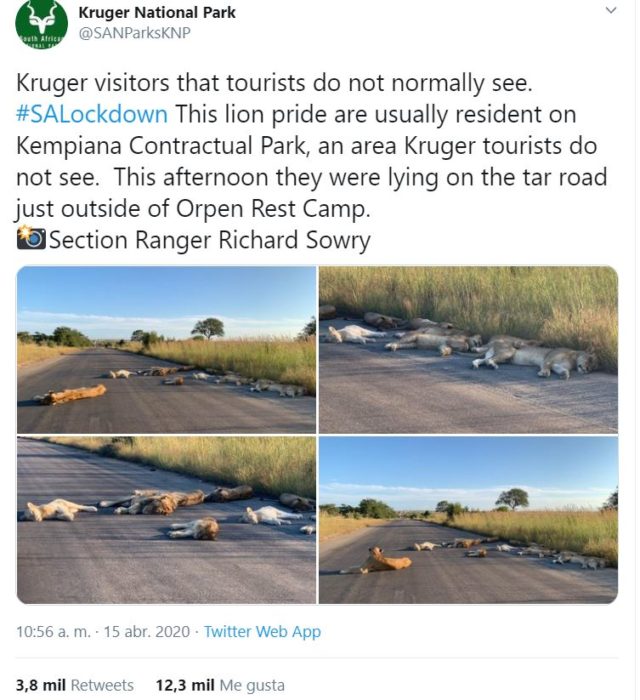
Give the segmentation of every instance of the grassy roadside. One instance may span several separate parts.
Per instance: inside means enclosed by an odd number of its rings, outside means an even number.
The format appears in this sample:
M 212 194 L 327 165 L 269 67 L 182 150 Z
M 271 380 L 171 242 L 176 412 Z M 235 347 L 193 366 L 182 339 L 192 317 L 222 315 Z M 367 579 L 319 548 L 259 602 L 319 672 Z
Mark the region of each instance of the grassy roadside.
M 494 334 L 505 333 L 542 340 L 546 345 L 595 350 L 605 371 L 617 371 L 618 316 L 617 311 L 617 276 L 612 268 L 603 267 L 321 267 L 319 278 L 320 304 L 336 305 L 339 314 L 359 317 L 366 311 L 375 311 L 401 317 L 426 317 L 436 320 L 447 320 L 480 333 L 486 338 Z
M 126 437 L 122 438 L 82 437 L 46 437 L 48 441 L 58 444 L 69 445 L 110 457 L 152 465 L 158 468 L 199 477 L 217 485 L 224 484 L 232 485 L 249 484 L 259 493 L 277 497 L 285 491 L 315 499 L 315 437 Z
M 17 365 L 19 367 L 68 354 L 79 353 L 87 348 L 75 347 L 58 346 L 52 347 L 45 345 L 38 345 L 34 343 L 25 343 L 17 342 Z
M 156 343 L 145 349 L 141 343 L 129 343 L 121 349 L 186 365 L 194 365 L 202 370 L 212 368 L 217 371 L 233 371 L 247 377 L 270 379 L 279 382 L 304 386 L 310 395 L 316 395 L 316 340 L 302 341 L 278 338 L 258 338 L 250 339 L 203 341 L 186 340 Z
M 334 537 L 351 533 L 364 528 L 378 526 L 386 524 L 389 520 L 369 518 L 347 518 L 339 515 L 335 516 L 320 512 L 319 517 L 319 533 L 320 541 L 325 541 Z
M 496 536 L 506 540 L 516 540 L 529 543 L 531 542 L 560 551 L 565 550 L 587 555 L 605 558 L 611 566 L 618 566 L 618 512 L 614 510 L 593 511 L 589 510 L 549 510 L 540 511 L 498 512 L 492 511 L 464 513 L 454 517 L 452 521 L 446 522 L 446 516 L 435 514 L 429 517 L 429 521 L 489 536 Z

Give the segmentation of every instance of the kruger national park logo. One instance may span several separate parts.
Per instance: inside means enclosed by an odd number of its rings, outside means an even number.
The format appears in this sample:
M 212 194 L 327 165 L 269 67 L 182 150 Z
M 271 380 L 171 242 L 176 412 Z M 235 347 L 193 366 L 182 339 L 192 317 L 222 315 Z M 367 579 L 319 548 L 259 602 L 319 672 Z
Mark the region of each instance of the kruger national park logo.
M 68 27 L 68 19 L 64 8 L 55 0 L 28 0 L 17 12 L 15 24 L 17 33 L 23 43 L 35 49 L 49 49 L 59 44 L 66 34 Z

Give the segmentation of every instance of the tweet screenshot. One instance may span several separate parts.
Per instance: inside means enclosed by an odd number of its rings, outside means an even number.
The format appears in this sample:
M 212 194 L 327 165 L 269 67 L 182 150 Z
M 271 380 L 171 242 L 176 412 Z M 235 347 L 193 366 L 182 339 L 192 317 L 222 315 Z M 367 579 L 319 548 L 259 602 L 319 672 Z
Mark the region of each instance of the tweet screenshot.
M 321 4 L 287 0 L 5 0 L 2 5 L 4 107 L 0 117 L 2 216 L 6 228 L 2 288 L 9 390 L 5 408 L 3 490 L 11 496 L 1 588 L 3 698 L 181 698 L 310 700 L 409 697 L 636 699 L 637 303 L 635 80 L 636 7 L 632 0 L 327 0 Z

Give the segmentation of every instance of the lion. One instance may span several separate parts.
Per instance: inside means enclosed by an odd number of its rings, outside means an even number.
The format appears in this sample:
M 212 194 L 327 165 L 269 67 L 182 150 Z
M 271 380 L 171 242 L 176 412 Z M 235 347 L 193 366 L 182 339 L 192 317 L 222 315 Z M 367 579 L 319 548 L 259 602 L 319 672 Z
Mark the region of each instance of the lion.
M 182 377 L 175 377 L 173 378 L 164 379 L 162 383 L 162 384 L 166 385 L 183 386 L 184 384 L 184 378 Z
M 538 377 L 549 377 L 552 371 L 568 380 L 572 370 L 577 370 L 578 373 L 585 374 L 595 370 L 598 366 L 597 356 L 593 353 L 586 351 L 580 351 L 564 348 L 550 348 L 541 346 L 527 345 L 518 347 L 509 340 L 498 340 L 489 343 L 487 347 L 479 350 L 485 350 L 484 357 L 473 360 L 472 365 L 476 370 L 482 365 L 486 365 L 498 370 L 498 365 L 506 363 L 523 366 L 539 366 Z
M 97 512 L 98 509 L 94 506 L 84 505 L 79 504 L 63 499 L 54 499 L 48 503 L 40 505 L 27 502 L 26 507 L 22 515 L 22 520 L 39 522 L 50 519 L 68 521 L 73 521 L 77 512 Z
M 469 549 L 482 543 L 481 539 L 456 538 L 455 538 L 453 545 L 453 548 L 460 548 Z
M 318 311 L 318 316 L 319 320 L 330 320 L 336 318 L 337 312 L 336 307 L 332 305 L 320 305 Z
M 518 556 L 536 556 L 539 558 L 543 558 L 554 554 L 553 550 L 548 549 L 540 547 L 536 545 L 532 545 L 525 548 L 518 552 Z
M 168 536 L 173 539 L 186 538 L 192 538 L 196 540 L 216 540 L 220 528 L 218 523 L 215 518 L 210 516 L 182 523 L 175 523 L 171 524 Z
M 386 344 L 385 349 L 392 351 L 414 348 L 423 349 L 438 350 L 442 357 L 452 355 L 454 351 L 468 352 L 475 341 L 475 336 L 470 336 L 463 332 L 452 334 L 448 331 L 440 328 L 438 333 L 436 329 L 425 329 L 430 331 L 433 330 L 436 332 L 412 331 L 403 335 L 399 340 Z
M 449 322 L 439 322 L 424 318 L 416 317 L 408 320 L 405 327 L 409 330 L 418 330 L 429 327 L 438 327 L 444 329 L 450 329 L 454 328 L 453 324 Z
M 517 548 L 507 544 L 501 544 L 497 545 L 496 550 L 502 552 L 509 553 L 515 550 Z
M 289 521 L 293 519 L 302 519 L 302 515 L 292 513 L 288 513 L 272 506 L 267 506 L 254 510 L 250 507 L 246 507 L 246 512 L 240 517 L 240 523 L 256 524 L 261 523 L 280 526 L 281 525 L 291 524 Z
M 484 547 L 476 550 L 468 550 L 465 554 L 466 557 L 479 558 L 486 558 L 487 556 L 487 551 Z
M 288 493 L 284 493 L 280 495 L 279 500 L 281 504 L 289 508 L 295 512 L 310 511 L 315 511 L 316 505 L 314 500 Z
M 316 526 L 314 525 L 308 524 L 310 525 L 305 525 L 300 528 L 300 532 L 307 535 L 311 535 L 316 533 Z
M 442 544 L 435 544 L 427 541 L 422 543 L 414 543 L 413 548 L 417 551 L 433 551 L 433 549 L 442 547 Z
M 286 397 L 293 398 L 306 395 L 306 389 L 300 385 L 286 384 L 279 383 L 271 380 L 259 379 L 251 385 L 251 390 L 256 392 L 269 391 L 277 392 L 280 397 Z
M 366 344 L 369 342 L 376 342 L 376 338 L 387 338 L 386 333 L 382 332 L 371 331 L 356 325 L 350 325 L 341 329 L 337 329 L 329 325 L 327 334 L 323 336 L 323 342 L 340 343 L 347 342 L 359 344 Z
M 202 491 L 196 490 L 189 492 L 168 492 L 151 489 L 135 490 L 132 495 L 111 501 L 101 501 L 98 505 L 102 507 L 115 507 L 114 514 L 123 515 L 135 515 L 139 514 L 148 515 L 153 514 L 170 515 L 179 507 L 202 504 L 206 495 Z
M 582 569 L 592 569 L 605 568 L 607 564 L 605 558 L 595 557 L 590 557 L 576 554 L 572 552 L 563 551 L 559 553 L 553 561 L 553 563 L 560 564 L 571 563 L 580 564 Z
M 120 370 L 111 370 L 104 376 L 114 379 L 127 379 L 131 376 L 137 375 L 136 373 L 128 370 L 122 369 Z
M 384 571 L 393 571 L 407 568 L 412 565 L 412 561 L 409 557 L 395 558 L 387 557 L 383 555 L 383 550 L 377 546 L 369 548 L 369 556 L 361 566 L 340 570 L 339 574 L 368 574 L 369 572 Z
M 107 392 L 106 386 L 101 384 L 91 387 L 83 387 L 75 389 L 67 389 L 57 392 L 51 390 L 44 395 L 33 396 L 33 400 L 45 405 L 54 405 L 63 404 L 71 401 L 89 398 L 93 398 L 101 396 Z
M 210 379 L 210 375 L 204 372 L 196 372 L 191 375 L 191 379 L 202 381 L 206 381 Z
M 232 384 L 238 386 L 252 384 L 253 380 L 238 374 L 232 372 L 228 372 L 221 376 L 217 377 L 215 381 L 216 384 Z
M 250 485 L 240 485 L 233 488 L 219 487 L 204 498 L 205 502 L 229 502 L 239 500 L 243 500 L 252 498 L 254 494 L 253 489 Z
M 407 327 L 407 320 L 390 316 L 389 316 L 375 312 L 367 312 L 362 316 L 365 323 L 379 329 L 385 329 L 387 330 Z

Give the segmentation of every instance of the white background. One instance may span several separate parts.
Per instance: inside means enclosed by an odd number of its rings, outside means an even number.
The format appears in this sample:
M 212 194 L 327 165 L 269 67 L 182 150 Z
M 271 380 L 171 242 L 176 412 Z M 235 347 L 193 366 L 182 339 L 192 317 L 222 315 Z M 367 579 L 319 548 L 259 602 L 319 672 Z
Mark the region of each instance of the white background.
M 77 28 L 105 23 L 77 20 L 76 1 L 66 0 L 70 31 L 59 47 L 39 53 L 21 45 L 12 27 L 18 3 L 3 3 L 3 60 L 2 175 L 5 273 L 2 280 L 3 317 L 14 318 L 14 273 L 24 264 L 493 264 L 610 265 L 618 271 L 620 286 L 620 576 L 618 600 L 606 606 L 213 607 L 83 607 L 24 606 L 15 597 L 13 508 L 6 515 L 5 572 L 2 583 L 5 694 L 10 693 L 15 677 L 48 679 L 60 676 L 135 681 L 140 697 L 152 697 L 155 678 L 281 678 L 289 690 L 279 697 L 306 698 L 358 696 L 383 697 L 390 692 L 507 697 L 634 697 L 634 576 L 635 558 L 634 349 L 633 82 L 634 6 L 629 0 L 620 0 L 613 16 L 606 11 L 604 0 L 397 2 L 330 0 L 314 5 L 292 2 L 237 2 L 240 18 L 233 22 L 194 23 L 190 41 L 79 41 Z M 522 188 L 400 193 L 365 191 L 323 193 L 328 199 L 365 201 L 373 214 L 364 227 L 376 236 L 366 256 L 335 251 L 237 252 L 195 254 L 181 258 L 169 253 L 16 252 L 13 231 L 15 197 L 14 170 L 53 166 L 52 158 L 15 160 L 15 133 L 45 137 L 44 127 L 15 125 L 14 109 L 29 97 L 16 95 L 16 70 L 42 75 L 92 75 L 108 71 L 167 76 L 188 70 L 197 74 L 296 75 L 456 75 L 465 69 L 484 76 L 526 76 L 535 91 L 507 101 L 578 109 L 580 124 L 567 130 L 597 138 L 600 148 L 591 169 L 609 166 L 609 187 L 571 190 Z M 323 628 L 323 638 L 315 643 L 190 640 L 182 641 L 17 641 L 16 625 L 152 625 L 159 621 L 199 627 L 204 624 L 306 624 Z M 334 98 L 309 93 L 241 98 L 265 108 L 277 101 L 349 106 L 435 102 L 451 108 L 474 101 L 467 95 L 339 95 Z M 3 488 L 14 492 L 12 394 L 5 401 Z M 73 231 L 98 228 L 112 232 L 138 228 L 137 222 L 88 222 L 80 220 L 52 222 Z M 114 95 L 109 100 L 163 107 L 190 98 L 164 95 Z M 159 232 L 204 232 L 211 226 L 176 218 L 161 223 L 142 221 Z M 448 136 L 499 135 L 522 136 L 527 127 L 494 127 L 470 133 L 450 126 Z M 107 182 L 111 165 L 91 159 L 77 162 L 77 170 L 90 169 Z M 132 128 L 82 127 L 84 136 L 129 135 Z M 342 131 L 358 138 L 392 137 L 374 125 Z M 12 365 L 13 326 L 8 324 L 3 345 L 7 367 Z M 352 169 L 384 168 L 382 157 L 353 161 Z M 186 135 L 189 127 L 172 125 L 157 129 L 158 136 Z M 51 126 L 46 138 L 67 137 L 76 127 Z M 68 98 L 77 105 L 108 99 L 92 93 Z M 123 197 L 127 191 L 96 188 L 99 197 Z M 257 163 L 261 169 L 298 162 L 282 159 Z M 305 193 L 274 191 L 274 202 Z M 311 137 L 314 128 L 303 126 L 286 130 Z M 493 95 L 481 95 L 476 106 L 501 101 Z M 213 96 L 190 95 L 192 103 L 213 102 Z M 298 167 L 321 167 L 325 164 L 309 158 Z M 134 196 L 155 200 L 160 195 L 137 190 Z M 57 188 L 42 193 L 45 198 L 66 196 Z M 182 193 L 205 200 L 205 188 Z M 319 222 L 294 222 L 305 231 Z M 100 2 L 91 7 L 130 7 Z M 230 199 L 246 198 L 246 193 L 231 193 Z M 270 228 L 293 226 L 277 221 Z

